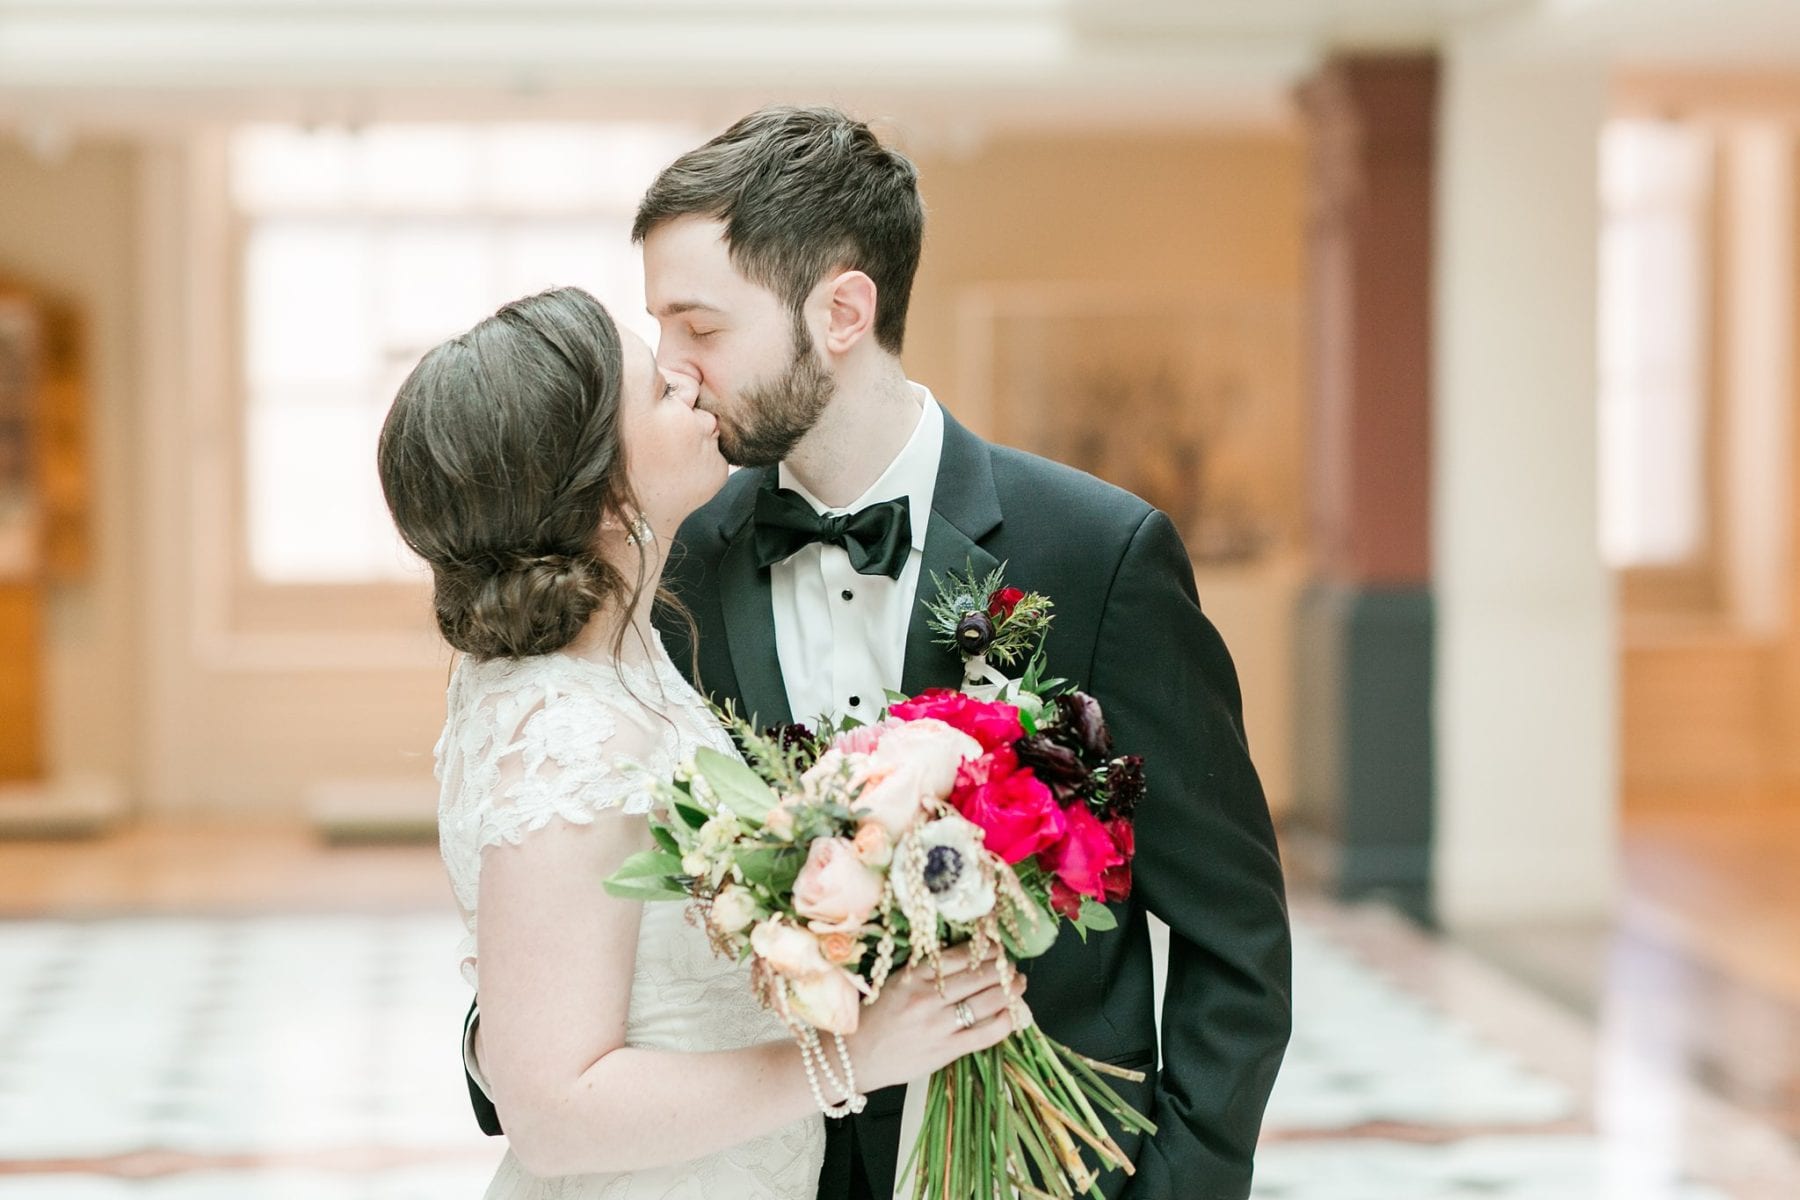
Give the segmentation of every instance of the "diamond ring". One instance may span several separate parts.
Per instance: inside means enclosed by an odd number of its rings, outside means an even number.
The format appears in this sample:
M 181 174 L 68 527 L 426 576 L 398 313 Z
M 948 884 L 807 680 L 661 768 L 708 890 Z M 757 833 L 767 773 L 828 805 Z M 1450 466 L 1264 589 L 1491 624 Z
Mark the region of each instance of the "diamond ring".
M 963 1030 L 972 1029 L 976 1023 L 975 1015 L 966 1002 L 958 1001 L 953 1008 L 959 1028 Z

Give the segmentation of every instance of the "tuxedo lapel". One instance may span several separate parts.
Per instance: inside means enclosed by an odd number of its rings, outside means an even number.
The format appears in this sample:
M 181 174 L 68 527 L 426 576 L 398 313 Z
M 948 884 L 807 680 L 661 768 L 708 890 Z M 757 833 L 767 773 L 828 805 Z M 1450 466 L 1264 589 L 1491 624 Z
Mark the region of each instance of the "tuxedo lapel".
M 944 438 L 903 665 L 902 691 L 911 696 L 931 687 L 959 687 L 961 680 L 961 656 L 956 650 L 934 642 L 926 606 L 937 594 L 933 579 L 972 572 L 979 579 L 1000 565 L 994 556 L 978 543 L 1002 523 L 988 445 L 960 425 L 944 410 Z
M 781 672 L 773 617 L 770 573 L 757 564 L 754 546 L 754 529 L 750 519 L 755 495 L 773 472 L 765 469 L 758 474 L 764 477 L 740 491 L 741 504 L 727 517 L 725 533 L 728 540 L 720 565 L 720 596 L 729 651 L 743 706 L 739 714 L 762 728 L 792 720 Z

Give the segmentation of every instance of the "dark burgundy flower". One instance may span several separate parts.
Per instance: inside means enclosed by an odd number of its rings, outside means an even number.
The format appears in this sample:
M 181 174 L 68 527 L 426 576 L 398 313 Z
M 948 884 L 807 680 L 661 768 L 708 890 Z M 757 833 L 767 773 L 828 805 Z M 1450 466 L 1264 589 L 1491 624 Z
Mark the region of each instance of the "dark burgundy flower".
M 798 750 L 810 755 L 815 755 L 818 750 L 818 739 L 816 733 L 804 723 L 793 722 L 768 727 L 763 732 L 763 736 L 784 751 Z
M 1021 763 L 1031 768 L 1038 777 L 1055 791 L 1060 799 L 1065 801 L 1084 788 L 1091 778 L 1091 772 L 1074 748 L 1058 742 L 1043 734 L 1039 734 L 1019 740 L 1014 748 Z
M 1143 761 L 1140 756 L 1130 755 L 1114 759 L 1107 767 L 1106 782 L 1106 815 L 1128 819 L 1132 818 L 1145 793 Z
M 1091 696 L 1077 690 L 1057 695 L 1054 699 L 1062 727 L 1070 733 L 1085 752 L 1096 758 L 1102 758 L 1111 752 L 1112 742 L 1110 733 L 1106 727 L 1100 704 Z
M 990 595 L 988 602 L 988 615 L 996 620 L 1011 617 L 1018 603 L 1023 600 L 1025 594 L 1022 590 L 1012 587 L 1006 587 L 997 590 Z
M 995 637 L 995 625 L 986 613 L 970 613 L 962 618 L 954 632 L 960 649 L 967 654 L 978 654 L 986 650 Z

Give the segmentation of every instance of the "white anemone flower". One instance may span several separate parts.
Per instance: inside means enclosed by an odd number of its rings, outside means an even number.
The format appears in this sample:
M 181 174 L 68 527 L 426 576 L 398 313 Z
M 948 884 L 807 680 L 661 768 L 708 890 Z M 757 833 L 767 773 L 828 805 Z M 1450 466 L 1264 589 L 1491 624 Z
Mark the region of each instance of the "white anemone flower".
M 905 840 L 917 843 L 924 849 L 925 861 L 922 877 L 929 897 L 918 897 L 910 870 L 898 868 L 898 863 L 910 861 L 911 849 L 904 847 L 895 855 L 896 867 L 889 876 L 903 911 L 915 911 L 925 901 L 947 920 L 962 923 L 978 920 L 992 911 L 997 896 L 993 874 L 984 849 L 982 829 L 959 816 L 951 815 L 928 822 Z

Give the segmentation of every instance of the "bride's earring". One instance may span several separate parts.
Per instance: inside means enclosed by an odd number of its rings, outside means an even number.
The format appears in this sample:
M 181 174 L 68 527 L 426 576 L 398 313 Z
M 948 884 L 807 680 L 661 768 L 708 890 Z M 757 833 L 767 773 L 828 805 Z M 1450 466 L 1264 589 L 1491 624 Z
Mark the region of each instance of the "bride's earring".
M 640 513 L 631 520 L 629 527 L 629 532 L 626 539 L 628 543 L 634 547 L 650 543 L 654 540 L 653 530 L 646 518 Z

